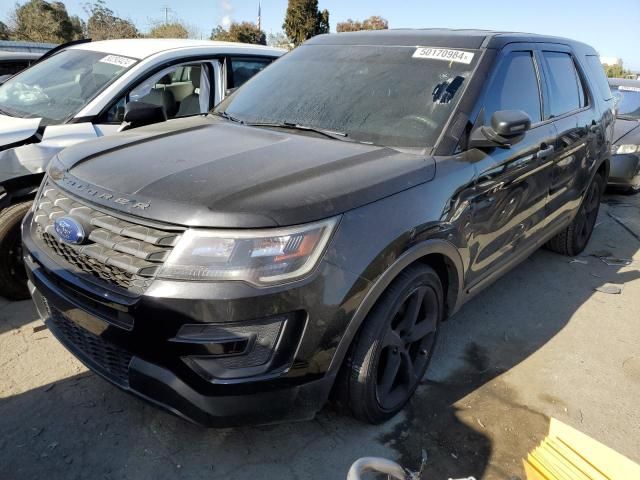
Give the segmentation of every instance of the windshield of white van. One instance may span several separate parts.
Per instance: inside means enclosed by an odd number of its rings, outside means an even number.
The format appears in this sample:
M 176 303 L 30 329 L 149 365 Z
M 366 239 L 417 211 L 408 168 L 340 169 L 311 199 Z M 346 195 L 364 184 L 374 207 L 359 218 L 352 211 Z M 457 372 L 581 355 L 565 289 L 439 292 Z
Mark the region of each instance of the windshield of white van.
M 45 123 L 53 124 L 62 123 L 75 115 L 107 85 L 131 67 L 137 60 L 126 57 L 99 52 L 76 49 L 68 49 L 60 52 L 11 78 L 0 87 L 0 112 L 12 116 L 26 118 L 42 118 Z
M 215 109 L 216 113 L 247 124 L 282 125 L 319 129 L 330 132 L 338 132 L 350 140 L 399 148 L 422 148 L 433 146 L 456 105 L 480 55 L 477 50 L 456 50 L 443 48 L 388 46 L 306 45 L 292 51 L 250 80 Z M 303 129 L 289 130 L 302 133 Z

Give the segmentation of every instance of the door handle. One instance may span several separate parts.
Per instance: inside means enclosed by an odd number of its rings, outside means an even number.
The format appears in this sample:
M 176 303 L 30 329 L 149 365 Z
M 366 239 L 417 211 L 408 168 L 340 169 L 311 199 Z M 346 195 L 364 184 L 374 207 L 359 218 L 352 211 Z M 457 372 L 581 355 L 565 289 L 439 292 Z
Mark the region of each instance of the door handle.
M 536 155 L 538 159 L 545 159 L 552 155 L 553 154 L 555 149 L 553 145 L 549 145 L 539 150 Z

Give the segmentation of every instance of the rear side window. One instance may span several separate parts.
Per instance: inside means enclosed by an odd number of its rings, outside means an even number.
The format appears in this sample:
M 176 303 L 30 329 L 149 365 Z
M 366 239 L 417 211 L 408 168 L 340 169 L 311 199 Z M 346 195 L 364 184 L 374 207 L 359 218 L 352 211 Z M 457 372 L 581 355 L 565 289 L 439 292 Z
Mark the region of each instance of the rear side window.
M 599 57 L 595 55 L 587 55 L 586 57 L 590 75 L 596 85 L 599 92 L 604 100 L 610 100 L 612 97 L 612 93 L 610 89 L 604 69 Z
M 255 59 L 231 58 L 231 84 L 230 88 L 235 88 L 239 87 L 256 74 L 258 73 L 271 63 L 271 59 Z
M 562 52 L 543 51 L 542 55 L 545 66 L 546 77 L 549 90 L 549 114 L 550 118 L 559 116 L 579 109 L 585 105 L 585 96 L 584 89 L 574 63 L 573 59 L 570 54 Z
M 530 116 L 532 123 L 541 122 L 541 107 L 538 81 L 533 59 L 532 51 L 518 51 L 509 53 L 499 66 L 493 81 L 490 87 L 485 100 L 485 122 L 489 125 L 492 113 L 502 110 L 522 110 Z

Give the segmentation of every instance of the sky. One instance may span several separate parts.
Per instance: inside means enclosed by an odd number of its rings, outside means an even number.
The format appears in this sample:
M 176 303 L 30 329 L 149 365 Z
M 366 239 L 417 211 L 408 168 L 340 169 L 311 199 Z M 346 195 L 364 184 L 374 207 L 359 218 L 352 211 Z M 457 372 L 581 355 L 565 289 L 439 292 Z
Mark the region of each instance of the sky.
M 531 32 L 569 37 L 593 45 L 601 55 L 622 58 L 626 68 L 640 71 L 640 0 L 531 0 L 525 1 L 479 0 L 319 0 L 320 9 L 329 9 L 332 32 L 338 22 L 348 18 L 362 19 L 376 14 L 388 19 L 390 28 L 421 28 L 430 27 L 475 28 Z M 107 5 L 120 16 L 132 19 L 141 31 L 147 29 L 153 22 L 164 18 L 164 7 L 169 8 L 169 17 L 184 20 L 206 39 L 215 25 L 231 21 L 256 21 L 259 0 L 106 0 Z M 271 33 L 281 31 L 288 0 L 262 0 L 262 24 L 264 32 Z M 86 18 L 83 6 L 88 0 L 63 0 L 69 12 Z M 0 0 L 0 18 L 4 12 L 5 19 L 17 0 Z

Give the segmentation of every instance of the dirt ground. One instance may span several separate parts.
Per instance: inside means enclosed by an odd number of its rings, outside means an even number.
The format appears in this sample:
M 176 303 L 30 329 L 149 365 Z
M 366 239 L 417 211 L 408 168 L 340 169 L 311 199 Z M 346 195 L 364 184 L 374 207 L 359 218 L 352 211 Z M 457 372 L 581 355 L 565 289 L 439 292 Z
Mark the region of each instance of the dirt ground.
M 0 479 L 259 479 L 344 479 L 349 466 L 357 457 L 375 455 L 396 459 L 411 470 L 419 466 L 422 449 L 429 456 L 423 480 L 436 480 L 474 476 L 478 479 L 523 479 L 521 460 L 546 434 L 550 417 L 558 418 L 640 463 L 640 216 L 640 197 L 609 195 L 603 207 L 595 235 L 586 253 L 575 261 L 541 250 L 475 299 L 444 326 L 432 367 L 406 412 L 382 427 L 366 426 L 325 408 L 313 421 L 269 427 L 208 430 L 191 425 L 118 390 L 81 366 L 41 325 L 30 302 L 9 303 L 0 300 Z M 605 265 L 599 257 L 634 258 L 634 265 L 624 267 Z M 624 287 L 619 296 L 594 290 L 609 282 Z

